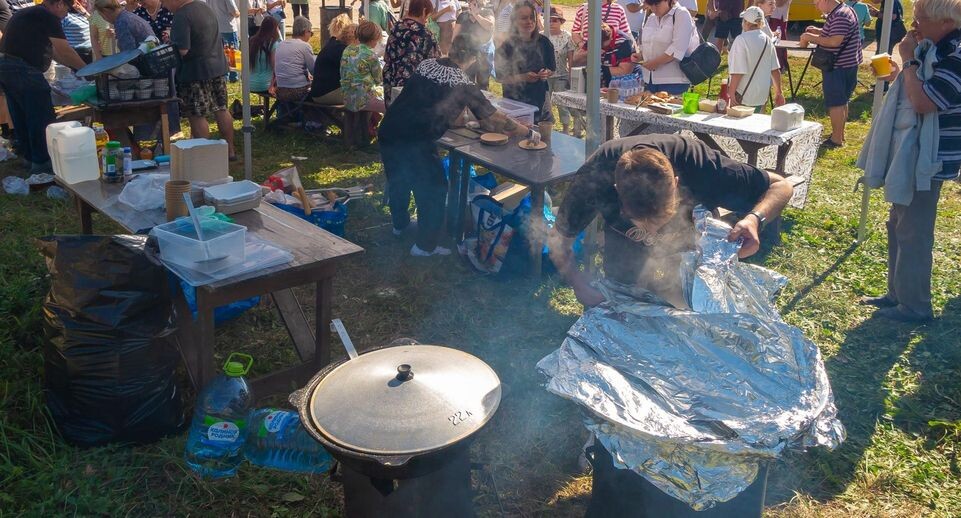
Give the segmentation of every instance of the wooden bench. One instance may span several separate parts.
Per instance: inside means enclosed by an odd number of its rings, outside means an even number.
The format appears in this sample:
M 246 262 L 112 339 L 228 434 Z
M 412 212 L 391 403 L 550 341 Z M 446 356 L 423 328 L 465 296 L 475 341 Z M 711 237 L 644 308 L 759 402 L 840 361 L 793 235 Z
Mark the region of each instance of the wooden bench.
M 275 100 L 273 104 L 268 106 L 267 98 L 273 97 L 266 93 L 257 93 L 265 97 L 265 110 L 264 121 L 265 129 L 270 130 L 274 128 L 285 120 L 289 120 L 295 114 L 301 114 L 300 121 L 301 129 L 306 131 L 306 124 L 311 121 L 327 126 L 336 126 L 340 131 L 345 144 L 349 147 L 356 147 L 370 143 L 368 132 L 370 120 L 370 112 L 353 112 L 346 109 L 344 105 L 336 105 L 320 104 L 307 99 L 294 103 L 286 103 L 293 108 L 283 116 L 279 116 L 271 123 L 271 118 L 281 102 Z

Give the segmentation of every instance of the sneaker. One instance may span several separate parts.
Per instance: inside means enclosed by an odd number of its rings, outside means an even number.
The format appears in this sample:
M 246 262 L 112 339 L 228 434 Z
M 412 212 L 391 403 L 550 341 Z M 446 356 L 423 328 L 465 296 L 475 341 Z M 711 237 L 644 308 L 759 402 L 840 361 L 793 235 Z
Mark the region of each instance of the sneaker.
M 443 256 L 447 256 L 451 254 L 451 250 L 440 246 L 436 246 L 433 250 L 429 251 L 425 251 L 421 249 L 415 244 L 411 247 L 410 254 L 415 257 L 427 257 L 437 255 Z
M 821 147 L 828 149 L 834 149 L 843 147 L 845 145 L 842 143 L 838 143 L 834 141 L 830 137 L 821 143 Z
M 412 218 L 409 222 L 407 226 L 401 229 L 393 228 L 392 231 L 393 235 L 399 237 L 406 233 L 416 229 L 417 227 L 417 222 L 416 218 Z
M 885 308 L 897 306 L 897 302 L 891 299 L 886 294 L 881 296 L 864 296 L 859 299 L 859 304 L 874 306 L 880 308 Z
M 900 305 L 891 307 L 881 308 L 874 313 L 876 316 L 899 322 L 910 323 L 924 323 L 933 320 L 933 316 L 919 314 Z

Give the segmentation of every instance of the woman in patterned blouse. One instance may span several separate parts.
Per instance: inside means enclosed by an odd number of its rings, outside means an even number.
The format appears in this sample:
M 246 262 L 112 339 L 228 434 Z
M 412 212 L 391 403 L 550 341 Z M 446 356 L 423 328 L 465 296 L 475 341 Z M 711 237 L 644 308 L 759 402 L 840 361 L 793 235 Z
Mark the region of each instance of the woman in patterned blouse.
M 173 24 L 173 13 L 161 5 L 160 0 L 142 0 L 141 6 L 136 9 L 134 13 L 149 23 L 156 37 L 163 43 L 167 43 L 169 39 L 169 32 Z
M 380 113 L 385 112 L 385 104 L 383 100 L 382 73 L 380 63 L 373 50 L 381 39 L 381 30 L 376 24 L 368 20 L 364 20 L 359 25 L 356 31 L 358 42 L 347 47 L 342 54 L 340 70 L 340 83 L 344 98 L 344 106 L 351 111 L 368 111 Z
M 431 0 L 411 0 L 405 17 L 393 27 L 387 42 L 385 56 L 384 79 L 385 97 L 389 103 L 392 87 L 402 87 L 415 71 L 418 64 L 425 59 L 440 57 L 436 41 L 426 27 L 427 19 L 433 9 Z

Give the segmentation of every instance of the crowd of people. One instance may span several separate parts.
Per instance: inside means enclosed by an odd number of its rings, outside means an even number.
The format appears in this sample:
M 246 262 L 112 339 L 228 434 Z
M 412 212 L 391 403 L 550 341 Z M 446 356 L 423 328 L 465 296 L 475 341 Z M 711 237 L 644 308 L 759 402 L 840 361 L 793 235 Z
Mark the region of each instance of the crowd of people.
M 345 13 L 328 23 L 330 38 L 315 57 L 310 43 L 314 30 L 303 0 L 290 1 L 295 10 L 289 37 L 285 37 L 285 0 L 253 0 L 246 15 L 251 32 L 249 55 L 245 56 L 252 91 L 269 93 L 288 106 L 305 100 L 373 113 L 371 130 L 379 139 L 395 235 L 416 232 L 413 256 L 448 255 L 441 238 L 447 180 L 434 142 L 468 110 L 484 129 L 525 136 L 530 129 L 500 114 L 484 92 L 493 76 L 503 87 L 504 97 L 534 106 L 534 122 L 553 121 L 551 92 L 568 88 L 571 68 L 587 62 L 587 3 L 577 9 L 570 33 L 562 12 L 552 8 L 545 33 L 542 6 L 534 0 L 394 0 L 371 0 L 358 24 Z M 72 69 L 138 45 L 148 36 L 173 45 L 182 57 L 175 73 L 180 109 L 195 137 L 209 136 L 209 119 L 215 119 L 233 157 L 233 125 L 227 110 L 227 81 L 231 79 L 222 46 L 235 44 L 241 14 L 233 0 L 46 0 L 35 6 L 24 0 L 0 0 L 0 88 L 5 96 L 0 121 L 33 173 L 50 170 L 43 129 L 55 118 L 45 73 L 53 60 Z M 868 175 L 892 182 L 893 202 L 889 222 L 889 286 L 886 294 L 863 301 L 881 308 L 880 315 L 899 320 L 919 321 L 931 318 L 930 287 L 934 222 L 941 183 L 956 178 L 961 160 L 961 18 L 958 0 L 917 0 L 911 31 L 904 26 L 901 0 L 894 0 L 890 41 L 903 64 L 893 63 L 891 108 L 879 115 L 867 143 L 879 154 L 901 152 L 883 164 L 865 165 Z M 663 235 L 686 231 L 682 215 L 694 201 L 746 213 L 731 235 L 744 241 L 745 256 L 757 250 L 759 228 L 782 209 L 790 193 L 780 177 L 730 161 L 690 139 L 660 135 L 610 142 L 589 159 L 557 216 L 557 263 L 586 304 L 598 297 L 571 267 L 566 245 L 597 213 L 607 221 L 607 254 L 626 256 L 608 269 L 620 281 L 637 282 Z M 774 43 L 786 34 L 790 0 L 709 0 L 700 30 L 696 24 L 697 5 L 690 0 L 605 0 L 601 6 L 601 44 L 602 84 L 628 76 L 640 78 L 649 90 L 680 94 L 692 86 L 679 64 L 704 41 L 713 41 L 727 56 L 731 104 L 759 107 L 784 104 L 780 73 L 788 63 Z M 800 45 L 816 45 L 831 55 L 821 59 L 824 100 L 832 125 L 825 147 L 845 146 L 844 128 L 870 21 L 881 17 L 885 9 L 856 0 L 815 0 L 826 23 L 803 30 Z M 563 132 L 582 133 L 583 117 L 574 111 L 557 109 Z M 928 140 L 905 156 L 905 127 Z M 898 119 L 908 106 L 918 116 L 913 127 Z M 409 214 L 411 195 L 418 209 L 416 225 Z M 914 182 L 893 183 L 906 173 Z M 622 264 L 632 264 L 632 270 L 618 273 Z

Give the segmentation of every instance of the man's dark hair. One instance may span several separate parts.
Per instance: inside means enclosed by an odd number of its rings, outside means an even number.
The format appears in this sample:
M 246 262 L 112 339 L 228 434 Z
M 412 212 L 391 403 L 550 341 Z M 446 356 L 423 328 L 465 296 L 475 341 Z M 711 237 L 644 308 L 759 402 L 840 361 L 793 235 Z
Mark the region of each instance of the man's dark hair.
M 663 153 L 652 149 L 632 149 L 621 156 L 616 165 L 614 173 L 616 187 L 622 210 L 629 218 L 646 219 L 667 215 L 675 210 L 677 195 L 675 185 L 675 174 L 671 163 Z

